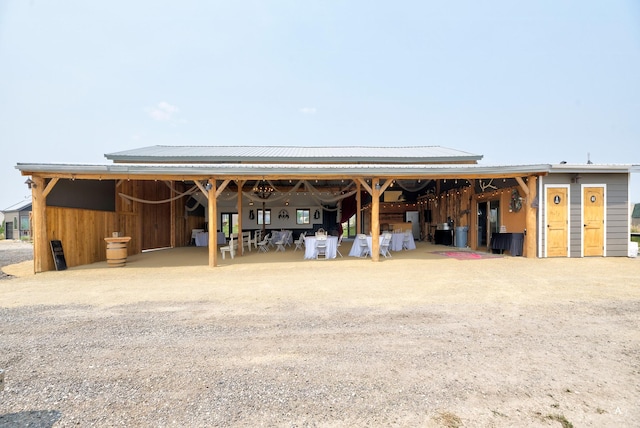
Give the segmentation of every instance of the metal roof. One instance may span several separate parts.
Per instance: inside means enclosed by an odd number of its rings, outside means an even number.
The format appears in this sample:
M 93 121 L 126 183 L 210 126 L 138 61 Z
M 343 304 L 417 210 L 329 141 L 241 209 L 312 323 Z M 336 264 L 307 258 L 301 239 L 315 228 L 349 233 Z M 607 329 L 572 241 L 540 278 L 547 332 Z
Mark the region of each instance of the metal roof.
M 32 203 L 31 197 L 29 197 L 24 200 L 20 202 L 14 204 L 10 206 L 3 210 L 2 211 L 2 212 L 6 212 L 21 211 L 31 207 Z
M 121 177 L 134 176 L 165 175 L 191 177 L 206 177 L 243 176 L 248 177 L 271 176 L 293 177 L 302 176 L 385 177 L 429 177 L 458 175 L 459 176 L 479 176 L 547 174 L 552 166 L 547 164 L 511 166 L 482 166 L 474 164 L 307 164 L 160 164 L 124 164 L 102 165 L 54 164 L 32 164 L 20 163 L 15 167 L 26 175 L 33 173 L 45 176 L 97 175 L 106 177 L 113 176 Z
M 394 164 L 378 163 L 356 164 L 290 163 L 259 163 L 167 164 L 162 163 L 126 164 L 66 164 L 18 163 L 15 167 L 25 175 L 36 173 L 43 175 L 66 175 L 81 174 L 130 176 L 155 174 L 162 175 L 207 176 L 249 176 L 272 175 L 291 176 L 332 175 L 368 177 L 375 176 L 403 176 L 474 175 L 504 175 L 588 172 L 597 173 L 627 173 L 636 171 L 638 165 L 561 165 L 543 164 L 486 166 L 475 164 Z
M 331 147 L 271 146 L 165 146 L 157 145 L 113 153 L 105 154 L 106 158 L 116 163 L 288 163 L 292 162 L 331 163 L 444 163 L 478 162 L 483 156 L 439 146 L 416 146 L 394 147 L 361 146 Z

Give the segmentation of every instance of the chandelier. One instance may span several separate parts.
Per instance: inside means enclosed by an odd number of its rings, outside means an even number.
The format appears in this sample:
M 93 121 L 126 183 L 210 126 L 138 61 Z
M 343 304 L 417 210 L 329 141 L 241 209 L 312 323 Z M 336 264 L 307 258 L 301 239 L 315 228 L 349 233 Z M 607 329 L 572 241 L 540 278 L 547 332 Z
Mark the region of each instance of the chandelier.
M 274 193 L 275 189 L 264 180 L 261 180 L 254 186 L 253 191 L 259 198 L 264 200 L 267 199 Z

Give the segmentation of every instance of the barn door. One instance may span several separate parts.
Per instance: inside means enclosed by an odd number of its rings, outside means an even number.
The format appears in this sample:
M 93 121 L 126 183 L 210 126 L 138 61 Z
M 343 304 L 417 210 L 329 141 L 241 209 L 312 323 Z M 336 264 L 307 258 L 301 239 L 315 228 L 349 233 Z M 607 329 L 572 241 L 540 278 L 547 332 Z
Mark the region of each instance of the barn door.
M 142 203 L 142 249 L 144 250 L 171 247 L 171 205 L 169 201 L 164 203 Z M 170 189 L 165 182 L 159 181 L 144 181 L 143 199 L 149 201 L 160 201 L 169 199 L 171 195 Z
M 604 256 L 604 216 L 605 212 L 604 195 L 604 187 L 583 187 L 583 252 L 584 256 Z
M 546 218 L 547 222 L 546 245 L 546 251 L 547 257 L 568 257 L 568 188 L 564 187 L 548 187 L 546 191 Z

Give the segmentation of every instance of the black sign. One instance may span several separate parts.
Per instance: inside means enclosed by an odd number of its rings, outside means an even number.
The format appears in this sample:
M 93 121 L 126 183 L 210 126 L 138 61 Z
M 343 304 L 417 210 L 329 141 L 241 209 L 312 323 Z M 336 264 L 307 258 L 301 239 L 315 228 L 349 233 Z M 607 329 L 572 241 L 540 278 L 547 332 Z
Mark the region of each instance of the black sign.
M 55 265 L 57 271 L 64 270 L 67 268 L 66 261 L 64 255 L 62 244 L 60 240 L 51 240 L 50 243 L 54 261 Z

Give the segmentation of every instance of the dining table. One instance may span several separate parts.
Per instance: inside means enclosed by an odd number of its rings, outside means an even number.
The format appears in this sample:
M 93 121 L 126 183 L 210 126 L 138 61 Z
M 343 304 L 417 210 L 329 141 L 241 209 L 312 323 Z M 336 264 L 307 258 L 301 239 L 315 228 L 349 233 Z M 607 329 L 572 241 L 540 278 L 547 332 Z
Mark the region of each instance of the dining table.
M 363 257 L 364 247 L 361 243 L 361 238 L 357 237 L 353 241 L 352 247 L 349 253 L 349 256 L 356 257 Z M 367 234 L 365 238 L 369 253 L 370 257 L 372 253 L 372 236 Z M 383 238 L 382 234 L 379 238 L 379 242 L 381 245 Z
M 209 233 L 207 232 L 200 232 L 195 234 L 195 238 L 194 238 L 196 247 L 197 246 L 208 246 Z M 219 245 L 226 244 L 226 238 L 223 232 L 217 232 L 217 244 Z
M 415 241 L 412 234 L 398 233 L 393 233 L 389 249 L 392 251 L 399 251 L 403 250 L 403 246 L 406 235 L 407 238 L 407 250 L 415 250 L 416 248 Z
M 305 236 L 305 250 L 304 259 L 316 259 L 316 236 Z M 337 254 L 337 247 L 338 237 L 334 236 L 327 236 L 326 254 L 326 258 L 335 259 Z

